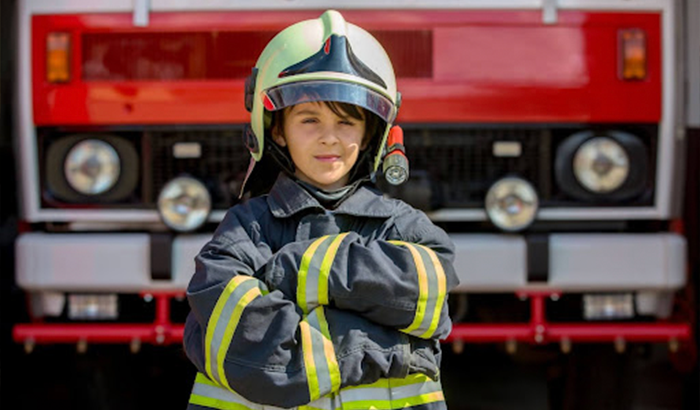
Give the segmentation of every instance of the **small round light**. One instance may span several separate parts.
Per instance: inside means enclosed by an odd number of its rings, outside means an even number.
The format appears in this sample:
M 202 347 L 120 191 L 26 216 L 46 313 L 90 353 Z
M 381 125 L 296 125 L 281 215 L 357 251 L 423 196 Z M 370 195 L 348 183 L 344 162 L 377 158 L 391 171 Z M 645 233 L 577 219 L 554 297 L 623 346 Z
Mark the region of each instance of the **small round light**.
M 92 139 L 82 141 L 77 144 L 69 151 L 64 164 L 64 173 L 67 181 L 72 188 L 84 195 L 98 195 L 106 192 L 115 185 L 120 175 L 120 158 L 116 151 L 110 144 L 101 140 Z
M 409 167 L 407 158 L 402 154 L 395 154 L 387 156 L 384 160 L 383 167 L 383 173 L 386 180 L 393 185 L 400 185 L 407 181 L 409 177 Z
M 496 182 L 489 190 L 486 196 L 486 211 L 489 217 L 494 224 L 501 229 L 507 231 L 518 231 L 526 228 L 533 222 L 538 209 L 538 197 L 532 185 L 528 182 L 522 179 L 514 177 L 507 177 Z
M 183 232 L 195 230 L 205 223 L 211 210 L 211 200 L 209 192 L 203 184 L 197 180 L 189 177 L 179 177 L 170 181 L 165 185 L 160 194 L 158 200 L 158 209 L 163 220 L 166 225 L 175 230 Z
M 630 169 L 628 155 L 624 148 L 616 141 L 607 137 L 595 137 L 582 144 L 574 155 L 573 164 L 574 175 L 580 184 L 585 188 L 596 193 L 609 193 L 621 187 L 628 178 Z

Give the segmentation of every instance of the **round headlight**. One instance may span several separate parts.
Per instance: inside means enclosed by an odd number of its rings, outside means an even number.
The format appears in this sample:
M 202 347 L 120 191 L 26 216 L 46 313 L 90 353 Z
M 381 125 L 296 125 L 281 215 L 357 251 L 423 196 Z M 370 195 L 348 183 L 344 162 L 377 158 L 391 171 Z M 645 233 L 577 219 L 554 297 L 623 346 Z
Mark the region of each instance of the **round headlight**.
M 623 147 L 617 142 L 611 138 L 603 137 L 595 137 L 582 144 L 574 155 L 573 164 L 574 175 L 579 183 L 585 188 L 596 193 L 606 193 L 611 192 L 621 187 L 627 179 L 630 171 L 629 156 Z
M 179 177 L 170 181 L 165 185 L 160 194 L 158 200 L 158 208 L 161 216 L 166 225 L 175 230 L 184 232 L 194 230 L 206 222 L 211 209 L 211 200 L 209 192 L 203 184 L 195 179 L 187 177 Z
M 489 190 L 486 196 L 486 211 L 489 217 L 494 224 L 501 229 L 507 231 L 518 231 L 526 228 L 533 222 L 538 208 L 538 197 L 532 185 L 528 182 L 522 179 L 514 177 L 508 177 L 497 181 Z
M 67 181 L 73 189 L 84 195 L 96 195 L 104 193 L 114 186 L 120 175 L 120 158 L 116 151 L 110 144 L 101 140 L 92 139 L 82 141 L 77 144 L 69 151 L 64 164 L 64 173 Z

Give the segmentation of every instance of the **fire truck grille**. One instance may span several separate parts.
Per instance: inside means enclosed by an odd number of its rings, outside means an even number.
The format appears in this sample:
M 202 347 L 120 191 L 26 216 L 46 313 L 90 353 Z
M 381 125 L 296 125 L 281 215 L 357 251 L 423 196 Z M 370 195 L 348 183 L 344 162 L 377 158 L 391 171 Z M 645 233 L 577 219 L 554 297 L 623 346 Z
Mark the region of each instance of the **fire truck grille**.
M 152 174 L 152 200 L 154 205 L 157 200 L 157 195 L 167 182 L 178 176 L 191 176 L 203 182 L 212 196 L 213 209 L 226 209 L 234 204 L 246 172 L 250 157 L 242 141 L 240 129 L 229 130 L 175 131 L 147 133 L 147 138 L 150 142 L 152 158 L 150 166 Z M 199 156 L 195 155 L 199 150 Z
M 411 179 L 426 180 L 432 191 L 434 206 L 451 208 L 464 207 L 480 207 L 490 186 L 497 180 L 508 175 L 516 175 L 531 182 L 537 190 L 541 200 L 547 200 L 551 194 L 552 174 L 550 168 L 552 155 L 551 133 L 545 129 L 509 129 L 505 128 L 491 129 L 447 128 L 443 129 L 434 127 L 422 128 L 404 127 L 404 135 L 411 172 Z M 520 154 L 516 155 L 512 152 L 507 156 L 494 156 L 494 143 L 510 142 L 509 147 L 519 147 Z
M 397 187 L 389 185 L 380 174 L 376 179 L 381 188 L 390 196 L 400 198 L 422 210 L 453 209 L 483 209 L 486 192 L 499 179 L 510 176 L 517 176 L 530 182 L 538 192 L 540 206 L 554 208 L 579 207 L 616 207 L 649 206 L 653 204 L 656 175 L 658 127 L 651 125 L 608 124 L 600 125 L 551 125 L 546 127 L 525 125 L 404 124 L 405 145 L 410 163 L 410 180 Z M 114 130 L 104 134 L 56 131 L 48 128 L 38 130 L 41 161 L 42 206 L 49 208 L 74 208 L 87 207 L 156 209 L 158 195 L 168 182 L 179 176 L 189 176 L 200 180 L 210 192 L 214 210 L 224 210 L 236 204 L 250 159 L 242 140 L 243 125 L 188 128 L 154 128 L 142 130 Z M 564 143 L 584 129 L 603 134 L 611 129 L 627 133 L 637 138 L 643 147 L 634 151 L 630 161 L 637 183 L 633 195 L 620 199 L 593 195 L 578 197 L 568 191 L 557 177 L 567 162 Z M 79 195 L 63 177 L 63 159 L 74 143 L 87 138 L 102 139 L 114 145 L 122 157 L 126 170 L 131 170 L 134 178 L 122 178 L 114 190 L 102 196 Z M 265 160 L 249 183 L 254 195 L 264 193 L 275 176 L 273 167 L 264 167 Z

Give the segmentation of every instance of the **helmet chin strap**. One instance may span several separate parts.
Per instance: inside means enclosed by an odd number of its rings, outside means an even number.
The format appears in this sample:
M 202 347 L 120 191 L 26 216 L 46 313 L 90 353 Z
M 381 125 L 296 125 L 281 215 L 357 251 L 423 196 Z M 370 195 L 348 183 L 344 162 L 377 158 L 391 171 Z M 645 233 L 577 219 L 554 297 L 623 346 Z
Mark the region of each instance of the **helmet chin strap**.
M 356 163 L 350 171 L 349 182 L 352 183 L 357 179 L 357 181 L 365 180 L 369 181 L 374 179 L 374 174 L 372 171 L 372 160 L 373 156 L 372 153 L 373 149 L 369 148 L 361 152 L 361 154 Z M 363 174 L 361 168 L 366 167 L 367 172 Z
M 294 176 L 296 169 L 293 162 L 288 150 L 284 148 L 279 145 L 271 138 L 265 136 L 265 150 L 273 159 L 277 163 L 281 170 L 285 172 L 291 176 Z
M 265 137 L 264 151 L 267 153 L 263 155 L 259 163 L 251 156 L 249 166 L 240 189 L 238 198 L 241 199 L 250 187 L 249 180 L 255 169 L 258 178 L 262 176 L 275 179 L 266 182 L 272 183 L 276 178 L 280 170 L 293 177 L 295 172 L 295 167 L 287 149 L 280 146 L 269 137 Z M 279 169 L 273 170 L 274 166 L 269 161 L 270 157 Z M 273 175 L 269 171 L 273 171 Z M 263 175 L 260 175 L 261 171 Z

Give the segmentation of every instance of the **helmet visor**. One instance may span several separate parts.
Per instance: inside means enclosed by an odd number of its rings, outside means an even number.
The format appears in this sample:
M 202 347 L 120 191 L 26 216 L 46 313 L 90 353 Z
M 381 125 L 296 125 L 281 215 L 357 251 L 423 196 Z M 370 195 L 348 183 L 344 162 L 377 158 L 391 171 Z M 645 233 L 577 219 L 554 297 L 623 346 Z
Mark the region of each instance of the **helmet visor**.
M 319 81 L 307 81 L 290 83 L 271 88 L 265 92 L 265 96 L 268 101 L 264 101 L 265 107 L 270 111 L 275 111 L 301 103 L 311 102 L 330 101 L 347 103 L 359 106 L 377 115 L 387 123 L 392 123 L 396 115 L 396 110 L 391 100 L 377 92 L 357 84 L 339 81 L 317 80 Z

